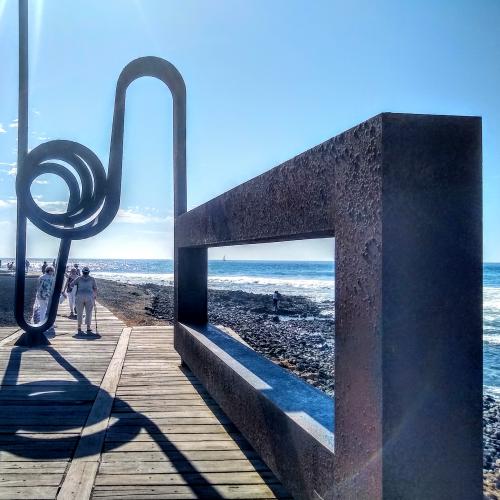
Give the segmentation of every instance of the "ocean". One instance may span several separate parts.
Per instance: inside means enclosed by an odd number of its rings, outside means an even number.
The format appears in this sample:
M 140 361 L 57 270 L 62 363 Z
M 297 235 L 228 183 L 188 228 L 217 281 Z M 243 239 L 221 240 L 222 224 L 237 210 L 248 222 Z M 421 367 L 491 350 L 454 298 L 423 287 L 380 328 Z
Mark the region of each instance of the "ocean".
M 231 290 L 242 290 L 248 292 L 270 294 L 277 290 L 284 295 L 304 295 L 316 301 L 326 302 L 331 305 L 330 313 L 333 314 L 334 284 L 334 262 L 286 261 L 209 261 L 209 286 L 216 289 Z M 483 276 L 484 293 L 483 297 L 484 353 L 484 392 L 500 395 L 500 264 L 485 264 Z M 80 259 L 80 266 L 89 265 L 93 275 L 97 277 L 132 283 L 150 283 L 169 285 L 173 283 L 173 262 L 169 260 L 132 260 Z M 39 269 L 44 261 L 40 259 L 31 259 L 33 269 Z M 2 267 L 4 270 L 8 259 L 2 259 Z
M 334 271 L 334 263 L 330 262 L 223 261 L 209 261 L 209 286 L 216 289 L 231 290 L 236 289 L 256 293 L 271 294 L 278 289 L 282 294 L 291 295 L 305 295 L 317 301 L 333 301 Z M 173 260 L 132 260 L 84 259 L 79 260 L 69 259 L 69 265 L 77 261 L 81 266 L 86 265 L 90 267 L 92 275 L 96 277 L 131 283 L 153 283 L 163 285 L 173 285 Z M 43 259 L 30 259 L 32 269 L 40 270 L 43 263 Z M 9 259 L 1 259 L 4 269 Z

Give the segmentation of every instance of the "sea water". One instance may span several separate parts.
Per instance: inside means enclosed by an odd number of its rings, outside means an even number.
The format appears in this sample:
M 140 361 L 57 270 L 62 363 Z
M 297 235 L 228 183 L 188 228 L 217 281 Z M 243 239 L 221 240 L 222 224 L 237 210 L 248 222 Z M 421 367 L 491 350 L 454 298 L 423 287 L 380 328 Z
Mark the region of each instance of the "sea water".
M 325 310 L 333 313 L 334 285 L 335 274 L 333 262 L 285 261 L 209 261 L 209 286 L 216 289 L 229 290 L 238 290 L 271 295 L 276 289 L 283 295 L 303 295 L 325 304 Z M 483 276 L 484 292 L 483 296 L 484 354 L 484 392 L 500 395 L 500 264 L 485 264 Z M 80 259 L 80 266 L 87 265 L 91 268 L 92 274 L 96 277 L 131 283 L 153 283 L 163 285 L 173 285 L 173 262 L 169 260 L 130 260 Z M 39 270 L 43 262 L 41 259 L 32 259 L 32 269 Z M 9 259 L 2 259 L 2 267 L 4 270 Z
M 483 270 L 483 360 L 484 364 L 483 373 L 484 392 L 493 393 L 500 396 L 500 264 L 485 264 Z

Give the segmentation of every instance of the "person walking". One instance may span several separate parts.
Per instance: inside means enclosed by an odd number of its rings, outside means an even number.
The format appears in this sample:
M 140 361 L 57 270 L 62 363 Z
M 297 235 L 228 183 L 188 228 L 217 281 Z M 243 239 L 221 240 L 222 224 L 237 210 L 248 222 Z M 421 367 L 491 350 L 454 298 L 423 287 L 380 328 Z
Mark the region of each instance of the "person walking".
M 73 319 L 77 317 L 76 312 L 76 304 L 75 300 L 76 292 L 76 288 L 74 284 L 78 276 L 76 269 L 72 268 L 69 272 L 69 274 L 67 277 L 65 286 L 64 291 L 66 294 L 69 302 L 70 312 L 69 318 Z
M 45 274 L 46 270 L 48 266 L 47 261 L 44 261 L 41 269 L 42 271 L 42 275 Z
M 82 274 L 79 268 L 79 264 L 78 263 L 74 263 L 74 270 L 75 268 L 78 276 L 82 276 L 80 275 Z
M 78 333 L 83 333 L 81 329 L 83 318 L 83 312 L 85 308 L 85 320 L 87 328 L 87 333 L 92 333 L 91 327 L 92 313 L 94 306 L 94 302 L 97 296 L 97 287 L 95 279 L 91 277 L 89 268 L 86 266 L 82 268 L 82 275 L 76 278 L 73 285 L 76 289 L 76 294 L 75 296 L 77 313 Z
M 44 273 L 38 278 L 38 283 L 35 302 L 33 309 L 33 317 L 32 322 L 36 325 L 43 323 L 45 319 L 50 301 L 54 284 L 54 268 L 51 266 L 47 266 Z

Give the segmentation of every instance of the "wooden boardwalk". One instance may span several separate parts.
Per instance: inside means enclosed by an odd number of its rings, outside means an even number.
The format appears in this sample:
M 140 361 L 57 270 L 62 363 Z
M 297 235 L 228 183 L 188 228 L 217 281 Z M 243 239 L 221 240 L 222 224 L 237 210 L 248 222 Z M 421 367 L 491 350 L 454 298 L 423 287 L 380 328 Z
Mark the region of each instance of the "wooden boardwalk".
M 0 393 L 0 499 L 35 498 L 110 498 L 114 499 L 165 498 L 228 498 L 241 499 L 286 498 L 288 494 L 191 373 L 180 365 L 180 360 L 173 348 L 173 330 L 169 327 L 142 327 L 128 328 L 105 308 L 98 305 L 98 335 L 77 336 L 75 320 L 58 317 L 54 336 L 48 348 L 30 350 L 13 346 L 8 337 L 17 329 L 0 329 L 0 373 L 2 383 Z M 68 313 L 63 306 L 60 313 Z

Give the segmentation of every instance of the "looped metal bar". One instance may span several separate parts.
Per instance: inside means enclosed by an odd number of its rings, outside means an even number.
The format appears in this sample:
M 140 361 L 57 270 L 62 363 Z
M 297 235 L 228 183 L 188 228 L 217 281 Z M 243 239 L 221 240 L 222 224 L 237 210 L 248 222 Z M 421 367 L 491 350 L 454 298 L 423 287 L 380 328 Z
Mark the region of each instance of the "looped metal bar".
M 144 76 L 156 78 L 164 82 L 173 95 L 174 215 L 178 216 L 186 211 L 186 96 L 184 82 L 180 74 L 172 64 L 158 57 L 145 57 L 134 60 L 125 67 L 119 77 L 116 88 L 108 170 L 107 174 L 100 159 L 87 147 L 74 141 L 56 140 L 43 143 L 28 153 L 28 21 L 27 0 L 19 0 L 19 82 L 18 165 L 16 188 L 18 202 L 17 225 L 15 315 L 18 325 L 31 335 L 30 344 L 36 343 L 35 336 L 42 342 L 40 334 L 52 327 L 55 320 L 67 262 L 72 240 L 80 240 L 94 236 L 103 230 L 112 222 L 118 211 L 120 203 L 122 170 L 125 104 L 127 87 L 134 81 Z M 49 235 L 61 239 L 56 269 L 55 284 L 46 322 L 36 326 L 28 323 L 24 317 L 25 297 L 25 286 L 26 234 L 27 220 L 31 221 L 37 228 Z M 53 174 L 58 176 L 67 184 L 70 195 L 66 211 L 62 213 L 51 213 L 44 210 L 36 202 L 31 193 L 31 186 L 35 179 L 44 174 Z

